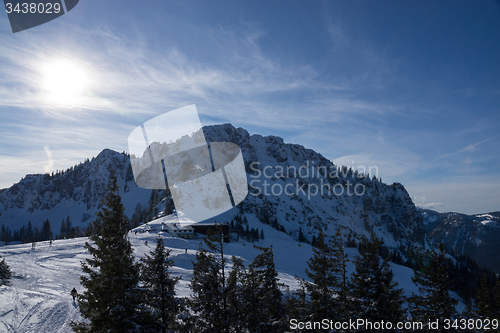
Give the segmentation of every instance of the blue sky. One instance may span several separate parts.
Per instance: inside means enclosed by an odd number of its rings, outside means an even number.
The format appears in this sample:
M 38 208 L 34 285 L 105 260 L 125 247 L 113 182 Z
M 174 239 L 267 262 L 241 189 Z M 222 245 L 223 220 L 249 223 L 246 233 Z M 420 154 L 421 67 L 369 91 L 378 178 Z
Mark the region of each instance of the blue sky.
M 196 104 L 203 124 L 231 123 L 257 134 L 282 136 L 286 142 L 302 144 L 319 152 L 336 163 L 357 167 L 377 167 L 379 176 L 385 183 L 402 182 L 418 206 L 439 210 L 472 213 L 500 211 L 500 1 L 442 1 L 438 2 L 376 1 L 169 1 L 82 0 L 72 11 L 53 21 L 12 35 L 6 14 L 0 14 L 0 188 L 9 187 L 26 174 L 63 169 L 96 155 L 103 149 L 127 150 L 127 137 L 132 130 L 146 120 L 179 107 Z

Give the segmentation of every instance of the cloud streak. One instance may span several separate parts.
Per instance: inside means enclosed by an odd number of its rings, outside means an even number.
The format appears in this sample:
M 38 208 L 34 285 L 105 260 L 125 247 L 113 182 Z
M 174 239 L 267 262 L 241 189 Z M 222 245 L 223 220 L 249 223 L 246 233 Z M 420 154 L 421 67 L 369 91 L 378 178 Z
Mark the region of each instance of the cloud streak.
M 453 156 L 459 154 L 466 152 L 473 152 L 476 148 L 478 146 L 482 144 L 497 138 L 497 136 L 482 141 L 474 144 L 470 144 L 465 147 L 458 150 L 456 152 L 443 155 L 431 161 L 432 162 Z

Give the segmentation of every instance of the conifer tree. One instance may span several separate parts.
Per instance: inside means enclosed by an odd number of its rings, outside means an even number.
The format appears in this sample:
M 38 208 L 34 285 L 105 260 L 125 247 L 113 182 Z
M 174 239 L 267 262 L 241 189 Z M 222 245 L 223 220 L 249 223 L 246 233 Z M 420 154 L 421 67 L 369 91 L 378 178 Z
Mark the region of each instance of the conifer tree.
M 477 307 L 477 311 L 476 312 L 478 317 L 483 318 L 487 318 L 491 319 L 494 315 L 494 308 L 493 299 L 490 294 L 490 290 L 487 276 L 488 275 L 484 274 L 481 281 L 480 286 L 476 294 L 476 299 L 475 299 Z
M 193 263 L 193 276 L 189 284 L 192 294 L 190 301 L 191 309 L 196 317 L 194 327 L 196 332 L 212 332 L 210 333 L 222 332 L 226 329 L 224 301 L 223 300 L 224 296 L 219 267 L 216 263 L 213 255 L 205 249 L 201 247 L 196 255 L 196 259 Z
M 200 244 L 200 248 L 196 256 L 196 260 L 193 264 L 193 277 L 190 282 L 190 287 L 193 293 L 191 300 L 190 299 L 192 309 L 198 317 L 195 324 L 197 332 L 228 332 L 227 313 L 227 305 L 226 282 L 225 272 L 226 260 L 224 257 L 224 237 L 221 225 L 215 233 L 209 232 L 204 241 L 210 252 L 205 249 Z
M 468 320 L 471 319 L 477 319 L 476 315 L 473 310 L 472 305 L 472 299 L 470 299 L 466 301 L 466 305 L 460 316 L 460 319 Z M 468 327 L 462 330 L 461 331 L 461 332 L 468 333 L 475 333 L 476 331 L 477 330 Z
M 305 243 L 306 241 L 306 239 L 304 235 L 301 227 L 299 227 L 298 241 L 302 243 Z
M 284 301 L 287 314 L 289 318 L 297 319 L 300 322 L 306 322 L 311 320 L 311 314 L 312 312 L 311 307 L 311 303 L 307 296 L 304 286 L 303 285 L 292 293 L 288 290 Z
M 347 275 L 347 268 L 348 256 L 345 252 L 344 243 L 340 229 L 337 229 L 331 246 L 332 256 L 332 269 L 337 279 L 334 288 L 337 294 L 336 302 L 337 314 L 337 319 L 340 321 L 348 320 L 350 309 L 350 302 L 348 297 L 349 289 Z
M 10 282 L 11 277 L 12 279 L 12 272 L 10 269 L 9 265 L 6 263 L 5 258 L 0 261 L 0 285 L 8 285 Z
M 424 253 L 417 253 L 417 257 L 418 269 L 414 270 L 414 276 L 412 280 L 418 287 L 419 291 L 419 295 L 414 294 L 409 298 L 410 307 L 410 311 L 413 321 L 420 321 L 424 323 L 434 322 L 439 319 L 439 331 L 445 332 L 443 321 L 445 319 L 452 319 L 456 312 L 455 306 L 458 302 L 449 295 L 449 282 L 447 270 L 447 261 L 442 244 L 440 244 L 439 253 L 428 251 Z M 429 331 L 429 327 L 424 327 L 425 331 Z
M 496 318 L 500 320 L 500 278 L 498 278 L 497 281 L 496 285 L 494 289 L 494 293 Z
M 48 219 L 43 222 L 43 223 L 41 231 L 41 240 L 48 240 L 52 239 L 53 234 L 52 233 L 50 221 Z
M 63 239 L 68 238 L 70 238 L 77 235 L 72 235 L 72 225 L 71 220 L 69 214 L 66 219 L 63 219 L 61 224 L 59 238 Z
M 262 333 L 266 332 L 273 333 L 283 332 L 286 328 L 285 322 L 286 310 L 283 301 L 283 296 L 279 286 L 283 285 L 279 283 L 278 274 L 275 267 L 272 247 L 255 247 L 262 251 L 254 260 L 250 266 L 245 281 L 245 297 L 247 301 L 247 324 L 250 332 L 255 332 Z
M 25 239 L 22 241 L 26 243 L 28 242 L 32 242 L 33 240 L 33 229 L 31 221 L 28 221 L 28 223 L 25 235 Z
M 232 262 L 232 269 L 227 280 L 227 307 L 228 311 L 227 316 L 227 320 L 230 327 L 230 332 L 239 333 L 244 332 L 246 311 L 243 288 L 246 271 L 245 267 L 241 258 L 233 256 L 231 260 Z
M 379 250 L 382 243 L 372 231 L 370 240 L 366 240 L 359 245 L 359 254 L 354 261 L 355 265 L 355 271 L 352 275 L 350 284 L 352 292 L 354 312 L 355 317 L 372 321 L 377 321 L 382 318 L 387 322 L 395 323 L 401 320 L 403 315 L 402 305 L 403 301 L 402 295 L 403 293 L 402 289 L 397 289 L 397 283 L 393 279 L 394 273 L 390 270 L 389 261 L 390 257 L 381 261 L 379 254 Z
M 133 251 L 127 235 L 127 225 L 124 215 L 124 208 L 119 195 L 116 177 L 111 173 L 108 187 L 109 191 L 108 195 L 101 200 L 101 210 L 96 213 L 97 218 L 93 223 L 93 227 L 96 232 L 89 236 L 91 242 L 86 242 L 85 247 L 90 253 L 91 258 L 81 263 L 83 274 L 80 279 L 85 291 L 78 298 L 79 309 L 84 321 L 77 323 L 72 323 L 73 330 L 77 332 L 107 332 L 111 333 L 146 332 L 141 326 L 146 314 L 141 306 L 142 300 L 139 285 L 139 265 L 134 262 Z
M 339 284 L 339 278 L 336 273 L 337 267 L 333 266 L 334 262 L 332 258 L 332 249 L 325 244 L 325 239 L 324 235 L 321 231 L 317 241 L 317 245 L 313 250 L 313 256 L 307 262 L 307 266 L 305 270 L 306 274 L 311 281 L 302 280 L 301 284 L 305 290 L 309 295 L 310 300 L 309 309 L 308 320 L 319 321 L 325 318 L 330 318 L 332 314 L 337 312 L 335 308 L 336 288 Z
M 171 277 L 170 269 L 173 265 L 173 260 L 170 259 L 171 250 L 166 250 L 164 246 L 162 237 L 158 237 L 155 249 L 141 259 L 141 279 L 145 288 L 145 298 L 146 304 L 151 312 L 152 319 L 150 323 L 156 330 L 165 333 L 175 330 L 175 322 L 176 316 L 179 312 L 179 304 L 175 297 L 175 286 L 181 278 L 177 277 Z
M 8 238 L 6 229 L 4 225 L 3 224 L 0 228 L 0 241 L 4 241 L 6 244 L 7 246 L 8 244 Z

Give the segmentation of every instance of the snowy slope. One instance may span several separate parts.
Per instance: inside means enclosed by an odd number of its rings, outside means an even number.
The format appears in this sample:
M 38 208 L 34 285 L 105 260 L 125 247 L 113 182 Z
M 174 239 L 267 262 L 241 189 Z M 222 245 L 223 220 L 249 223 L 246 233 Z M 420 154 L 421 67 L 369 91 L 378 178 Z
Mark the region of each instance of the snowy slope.
M 80 261 L 88 256 L 83 246 L 87 237 L 67 240 L 56 240 L 51 248 L 47 242 L 38 243 L 33 251 L 30 244 L 11 245 L 0 248 L 0 256 L 5 257 L 15 275 L 10 286 L 0 286 L 0 332 L 70 332 L 69 321 L 81 319 L 76 305 L 72 301 L 70 291 L 75 286 L 80 293 L 82 289 L 79 284 L 80 268 Z M 276 267 L 279 272 L 279 278 L 293 290 L 298 287 L 295 275 L 305 279 L 304 269 L 307 261 L 312 256 L 312 248 L 307 244 L 299 244 L 289 236 L 272 228 L 249 214 L 249 227 L 263 229 L 266 236 L 264 240 L 256 244 L 264 246 L 273 245 Z M 171 249 L 175 265 L 173 269 L 174 275 L 182 277 L 177 289 L 178 296 L 189 296 L 190 292 L 188 286 L 189 280 L 192 276 L 192 262 L 202 239 L 187 240 L 167 236 L 165 232 L 161 234 L 167 247 Z M 153 249 L 158 232 L 131 233 L 130 238 L 136 258 Z M 226 243 L 225 252 L 229 257 L 233 255 L 243 258 L 246 264 L 250 263 L 259 252 L 251 243 L 243 242 Z M 391 264 L 400 287 L 404 288 L 405 295 L 409 296 L 418 290 L 411 281 L 412 270 L 402 266 Z M 353 260 L 357 253 L 357 249 L 347 248 L 349 259 Z M 351 274 L 355 268 L 351 261 L 347 266 Z M 161 224 L 161 220 L 151 223 L 152 227 Z M 457 310 L 463 310 L 462 302 Z M 147 247 L 144 241 L 148 241 Z

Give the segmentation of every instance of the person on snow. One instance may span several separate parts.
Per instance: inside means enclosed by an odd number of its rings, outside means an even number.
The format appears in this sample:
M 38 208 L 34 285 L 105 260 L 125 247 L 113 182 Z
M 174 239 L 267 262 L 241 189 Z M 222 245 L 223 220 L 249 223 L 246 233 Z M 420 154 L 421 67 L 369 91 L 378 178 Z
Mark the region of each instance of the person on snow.
M 35 248 L 35 242 L 32 242 L 32 250 L 36 249 Z
M 71 292 L 71 296 L 73 297 L 73 302 L 75 302 L 75 299 L 77 295 L 77 291 L 76 288 L 73 288 Z

